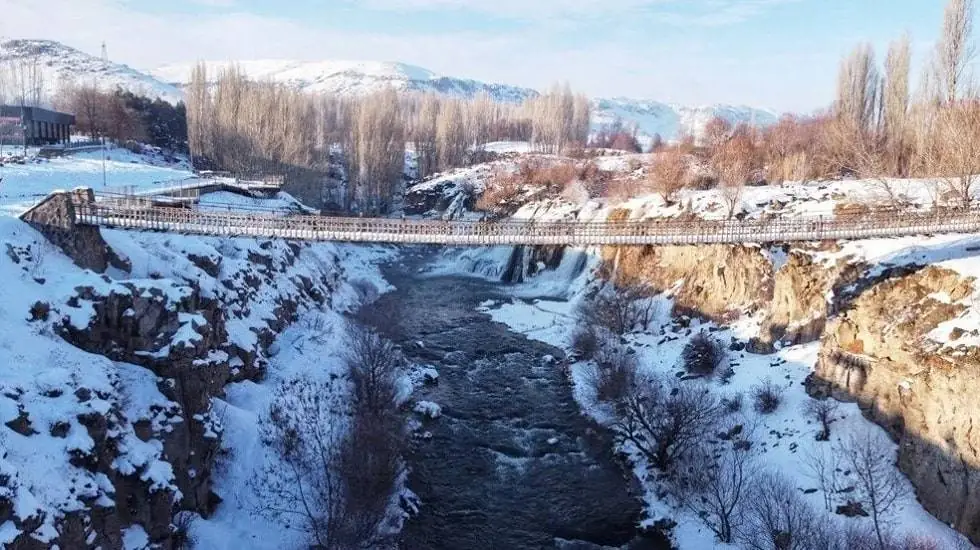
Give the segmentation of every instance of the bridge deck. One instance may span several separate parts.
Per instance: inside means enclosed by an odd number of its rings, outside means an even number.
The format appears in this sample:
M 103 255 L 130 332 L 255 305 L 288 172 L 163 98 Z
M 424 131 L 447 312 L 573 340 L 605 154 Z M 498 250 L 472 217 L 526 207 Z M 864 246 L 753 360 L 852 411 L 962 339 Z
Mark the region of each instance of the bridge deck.
M 921 212 L 878 211 L 860 216 L 816 217 L 778 217 L 766 219 L 726 220 L 690 220 L 674 219 L 614 222 L 542 221 L 529 222 L 519 221 L 491 222 L 424 220 L 401 220 L 386 218 L 343 218 L 312 215 L 285 215 L 262 212 L 219 212 L 152 205 L 138 200 L 105 200 L 94 202 L 73 199 L 75 223 L 100 226 L 219 236 L 246 236 L 317 241 L 416 243 L 455 245 L 667 245 L 723 243 L 758 243 L 857 239 L 947 233 L 980 232 L 980 209 L 952 208 Z

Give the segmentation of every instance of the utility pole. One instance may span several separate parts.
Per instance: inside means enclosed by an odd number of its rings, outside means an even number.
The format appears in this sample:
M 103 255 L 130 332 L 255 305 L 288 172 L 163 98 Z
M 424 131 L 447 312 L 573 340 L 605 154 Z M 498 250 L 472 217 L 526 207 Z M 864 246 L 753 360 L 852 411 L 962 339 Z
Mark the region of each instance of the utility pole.
M 102 160 L 103 182 L 104 189 L 107 185 L 106 157 L 106 145 L 105 136 L 102 136 Z

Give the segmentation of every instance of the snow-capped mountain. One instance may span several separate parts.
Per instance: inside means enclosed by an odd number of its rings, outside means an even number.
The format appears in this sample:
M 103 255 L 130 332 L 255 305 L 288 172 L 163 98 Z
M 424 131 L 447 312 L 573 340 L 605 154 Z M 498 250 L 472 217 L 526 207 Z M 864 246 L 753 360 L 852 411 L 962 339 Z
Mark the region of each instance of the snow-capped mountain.
M 539 93 L 532 89 L 439 75 L 423 68 L 403 63 L 367 61 L 315 61 L 245 60 L 235 62 L 251 79 L 276 81 L 312 93 L 331 93 L 350 96 L 370 93 L 388 86 L 400 91 L 425 91 L 466 98 L 485 93 L 499 101 L 520 102 Z M 45 93 L 50 99 L 66 82 L 91 83 L 110 89 L 118 87 L 174 103 L 184 98 L 183 88 L 189 80 L 195 63 L 172 64 L 146 74 L 125 65 L 105 60 L 51 40 L 11 40 L 0 44 L 0 66 L 37 59 L 43 74 Z M 700 137 L 706 124 L 717 115 L 735 123 L 749 123 L 760 127 L 774 123 L 778 116 L 771 111 L 727 105 L 690 107 L 636 99 L 594 99 L 592 126 L 596 132 L 611 128 L 618 121 L 627 129 L 636 129 L 641 142 L 647 146 L 655 134 L 668 141 L 687 135 Z M 209 74 L 217 76 L 228 62 L 208 62 Z
M 105 60 L 52 40 L 34 40 L 18 39 L 0 43 L 0 67 L 17 67 L 24 63 L 33 63 L 36 59 L 43 79 L 44 95 L 50 100 L 70 81 L 81 84 L 95 83 L 102 88 L 111 89 L 118 87 L 153 98 L 158 98 L 170 102 L 176 102 L 183 99 L 183 92 L 173 86 L 160 81 L 149 75 L 124 65 Z
M 485 92 L 498 101 L 519 102 L 538 93 L 531 89 L 438 75 L 424 68 L 395 62 L 357 61 L 334 61 L 248 60 L 235 62 L 238 67 L 252 79 L 280 82 L 303 91 L 344 95 L 360 95 L 380 90 L 387 86 L 400 91 L 433 92 L 465 98 L 471 98 Z M 180 87 L 189 81 L 194 64 L 174 64 L 151 71 L 156 78 Z M 209 75 L 216 75 L 230 63 L 206 62 Z
M 721 117 L 734 125 L 743 123 L 758 127 L 764 127 L 775 123 L 778 119 L 778 115 L 771 111 L 742 106 L 718 105 L 693 107 L 662 103 L 657 101 L 622 98 L 598 99 L 592 101 L 592 125 L 594 131 L 608 130 L 618 123 L 625 129 L 635 129 L 641 142 L 646 146 L 656 134 L 666 141 L 675 140 L 685 135 L 693 136 L 697 140 L 701 138 L 709 121 L 716 117 Z

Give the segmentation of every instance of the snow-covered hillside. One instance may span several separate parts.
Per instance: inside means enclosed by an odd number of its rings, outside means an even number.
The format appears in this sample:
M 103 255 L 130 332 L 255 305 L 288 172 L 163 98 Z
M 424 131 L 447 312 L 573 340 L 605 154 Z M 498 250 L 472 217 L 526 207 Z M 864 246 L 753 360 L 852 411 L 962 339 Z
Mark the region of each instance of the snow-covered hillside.
M 389 85 L 399 91 L 434 92 L 458 97 L 471 98 L 484 92 L 499 101 L 518 102 L 538 94 L 534 90 L 501 84 L 495 84 L 438 75 L 424 68 L 396 62 L 352 61 L 241 60 L 234 62 L 253 79 L 280 82 L 301 90 L 313 93 L 331 93 L 343 95 L 360 95 L 378 91 Z M 194 64 L 181 63 L 162 67 L 151 73 L 159 79 L 180 86 L 189 81 Z M 206 62 L 209 74 L 216 75 L 231 62 Z
M 122 64 L 107 61 L 52 40 L 27 40 L 19 39 L 0 43 L 0 65 L 10 64 L 16 69 L 22 63 L 32 63 L 36 59 L 42 72 L 44 88 L 44 94 L 49 100 L 70 81 L 80 85 L 88 85 L 94 83 L 105 89 L 121 88 L 142 95 L 174 103 L 183 99 L 183 93 L 175 87 L 160 81 L 149 75 Z
M 715 117 L 720 117 L 733 124 L 745 123 L 757 127 L 765 127 L 778 121 L 778 115 L 771 111 L 744 106 L 718 105 L 693 107 L 663 103 L 651 100 L 641 100 L 625 98 L 597 99 L 592 102 L 592 125 L 594 131 L 607 130 L 618 122 L 626 129 L 636 128 L 642 145 L 647 146 L 655 134 L 667 141 L 675 140 L 685 135 L 700 139 L 707 124 Z

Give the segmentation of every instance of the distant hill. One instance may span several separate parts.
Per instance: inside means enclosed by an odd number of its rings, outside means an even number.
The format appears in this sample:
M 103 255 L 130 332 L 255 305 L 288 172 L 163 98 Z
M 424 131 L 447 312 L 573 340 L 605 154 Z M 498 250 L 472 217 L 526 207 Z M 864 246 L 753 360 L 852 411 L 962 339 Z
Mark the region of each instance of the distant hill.
M 44 94 L 51 99 L 66 82 L 73 81 L 79 84 L 89 84 L 93 82 L 104 88 L 111 89 L 118 87 L 153 98 L 158 98 L 173 103 L 183 99 L 183 92 L 174 86 L 160 81 L 149 75 L 122 64 L 107 61 L 52 40 L 22 40 L 0 42 L 0 65 L 37 59 L 43 76 Z
M 655 134 L 668 141 L 677 139 L 685 135 L 691 135 L 697 139 L 701 137 L 708 122 L 716 117 L 721 117 L 734 125 L 742 123 L 763 127 L 776 123 L 779 115 L 772 111 L 742 106 L 723 105 L 725 104 L 693 107 L 662 103 L 657 101 L 622 98 L 593 100 L 592 126 L 594 131 L 611 128 L 619 120 L 625 128 L 635 128 L 642 143 L 649 142 Z
M 272 80 L 307 92 L 325 92 L 343 95 L 361 95 L 380 90 L 388 86 L 400 91 L 434 92 L 464 98 L 471 98 L 485 92 L 498 101 L 509 102 L 518 102 L 538 94 L 535 90 L 500 84 L 492 84 L 471 80 L 438 75 L 426 69 L 398 62 L 354 61 L 331 61 L 246 60 L 235 62 L 249 77 L 259 80 Z M 151 72 L 156 78 L 180 86 L 188 83 L 194 63 L 169 65 Z M 209 72 L 215 75 L 229 63 L 206 62 Z

